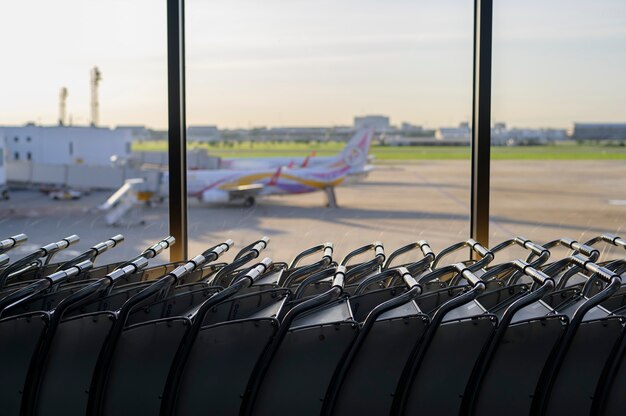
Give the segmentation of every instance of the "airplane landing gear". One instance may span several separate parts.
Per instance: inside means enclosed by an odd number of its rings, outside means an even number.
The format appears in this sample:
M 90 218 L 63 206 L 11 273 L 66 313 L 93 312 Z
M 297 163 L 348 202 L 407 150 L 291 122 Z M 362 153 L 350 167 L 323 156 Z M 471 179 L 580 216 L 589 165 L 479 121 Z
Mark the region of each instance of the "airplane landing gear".
M 244 207 L 252 207 L 255 205 L 256 201 L 254 197 L 250 196 L 244 199 Z
M 323 189 L 326 195 L 327 199 L 326 207 L 329 208 L 338 208 L 336 196 L 334 187 L 328 187 Z

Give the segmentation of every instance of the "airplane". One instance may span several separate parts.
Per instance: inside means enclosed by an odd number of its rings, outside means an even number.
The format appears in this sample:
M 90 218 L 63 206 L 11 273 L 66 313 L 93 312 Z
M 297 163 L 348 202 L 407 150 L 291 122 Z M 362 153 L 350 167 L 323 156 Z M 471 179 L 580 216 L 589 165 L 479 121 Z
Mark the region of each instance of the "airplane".
M 361 129 L 349 140 L 343 150 L 338 154 L 331 156 L 316 156 L 315 151 L 305 157 L 269 157 L 247 158 L 224 158 L 220 160 L 220 169 L 235 170 L 241 170 L 264 169 L 284 167 L 293 168 L 310 168 L 331 165 L 347 158 L 357 158 L 361 155 L 357 154 L 363 147 L 359 145 L 361 141 L 365 141 L 366 145 L 364 148 L 365 154 L 368 154 L 373 136 L 373 130 L 369 129 Z M 366 164 L 357 168 L 351 167 L 349 174 L 362 176 L 368 173 Z
M 326 193 L 328 206 L 332 207 L 336 206 L 336 198 L 334 188 L 344 183 L 350 175 L 368 173 L 371 167 L 367 166 L 369 149 L 372 137 L 372 131 L 364 131 L 356 137 L 358 141 L 353 138 L 337 156 L 323 158 L 326 162 L 322 164 L 317 162 L 314 166 L 300 167 L 279 166 L 275 168 L 270 168 L 254 170 L 247 169 L 235 170 L 221 169 L 215 170 L 197 170 L 189 171 L 187 176 L 188 196 L 196 198 L 202 202 L 215 204 L 219 203 L 242 202 L 247 206 L 254 205 L 257 197 L 262 197 L 274 195 L 291 195 L 322 191 Z
M 187 174 L 188 197 L 195 198 L 207 204 L 242 203 L 247 207 L 256 204 L 256 198 L 275 195 L 291 195 L 322 191 L 327 195 L 327 207 L 337 207 L 335 187 L 365 176 L 372 169 L 367 163 L 373 133 L 364 131 L 350 141 L 337 156 L 317 158 L 315 163 L 309 164 L 312 158 L 306 159 L 305 167 L 295 165 L 291 160 L 285 167 L 275 158 L 272 163 L 277 163 L 278 167 L 232 170 L 225 169 L 203 170 L 189 170 Z M 168 192 L 168 173 L 162 171 L 158 185 L 154 188 L 146 182 L 145 178 L 137 178 L 127 179 L 124 184 L 103 203 L 96 208 L 105 214 L 104 219 L 109 226 L 119 224 L 129 211 L 140 205 L 162 200 Z

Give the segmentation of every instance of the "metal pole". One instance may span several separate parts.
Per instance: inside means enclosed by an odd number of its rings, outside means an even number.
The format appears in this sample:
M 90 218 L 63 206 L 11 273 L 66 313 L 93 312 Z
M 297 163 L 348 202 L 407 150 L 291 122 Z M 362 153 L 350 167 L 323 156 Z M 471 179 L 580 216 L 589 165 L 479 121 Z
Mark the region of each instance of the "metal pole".
M 473 107 L 471 157 L 471 210 L 470 219 L 471 225 L 470 236 L 486 247 L 488 247 L 489 239 L 489 208 L 490 176 L 491 116 L 491 68 L 492 46 L 492 20 L 493 0 L 475 0 L 474 21 L 474 59 L 473 88 Z
M 186 134 L 185 91 L 185 37 L 184 14 L 184 0 L 167 0 L 167 35 L 168 57 L 168 144 L 169 166 L 169 222 L 170 234 L 175 237 L 176 242 L 169 251 L 171 261 L 181 261 L 187 259 L 188 255 L 187 226 L 187 197 Z

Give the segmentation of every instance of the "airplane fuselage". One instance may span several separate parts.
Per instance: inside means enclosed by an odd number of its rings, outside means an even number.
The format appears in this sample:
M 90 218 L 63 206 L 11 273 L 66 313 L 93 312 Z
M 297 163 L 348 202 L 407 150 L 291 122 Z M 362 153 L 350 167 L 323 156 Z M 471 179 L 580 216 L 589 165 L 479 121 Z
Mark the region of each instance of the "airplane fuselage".
M 297 194 L 314 192 L 337 186 L 343 183 L 350 167 L 342 166 L 337 168 L 271 169 L 257 171 L 243 170 L 239 171 L 231 170 L 203 170 L 189 171 L 187 176 L 188 184 L 188 195 L 206 202 L 225 202 L 237 199 L 243 199 L 248 196 L 259 196 Z
M 309 157 L 268 157 L 246 158 L 221 158 L 220 165 L 220 169 L 239 170 L 262 169 L 268 169 L 282 167 L 292 165 L 297 168 L 306 167 L 310 168 L 324 166 L 332 163 L 338 160 L 338 156 L 313 156 Z

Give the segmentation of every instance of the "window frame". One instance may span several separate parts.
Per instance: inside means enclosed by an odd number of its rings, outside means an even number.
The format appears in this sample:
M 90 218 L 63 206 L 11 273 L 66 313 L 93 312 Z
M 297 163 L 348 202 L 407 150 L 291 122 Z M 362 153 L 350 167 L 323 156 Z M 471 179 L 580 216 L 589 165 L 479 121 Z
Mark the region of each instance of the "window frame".
M 186 94 L 185 75 L 185 0 L 167 0 L 168 104 L 169 227 L 170 233 L 178 241 L 170 250 L 170 261 L 182 261 L 188 258 L 188 245 L 186 159 L 186 117 L 185 98 Z M 470 237 L 488 247 L 489 225 L 490 158 L 491 136 L 491 86 L 492 20 L 493 0 L 474 0 L 473 82 L 471 159 L 470 200 Z

